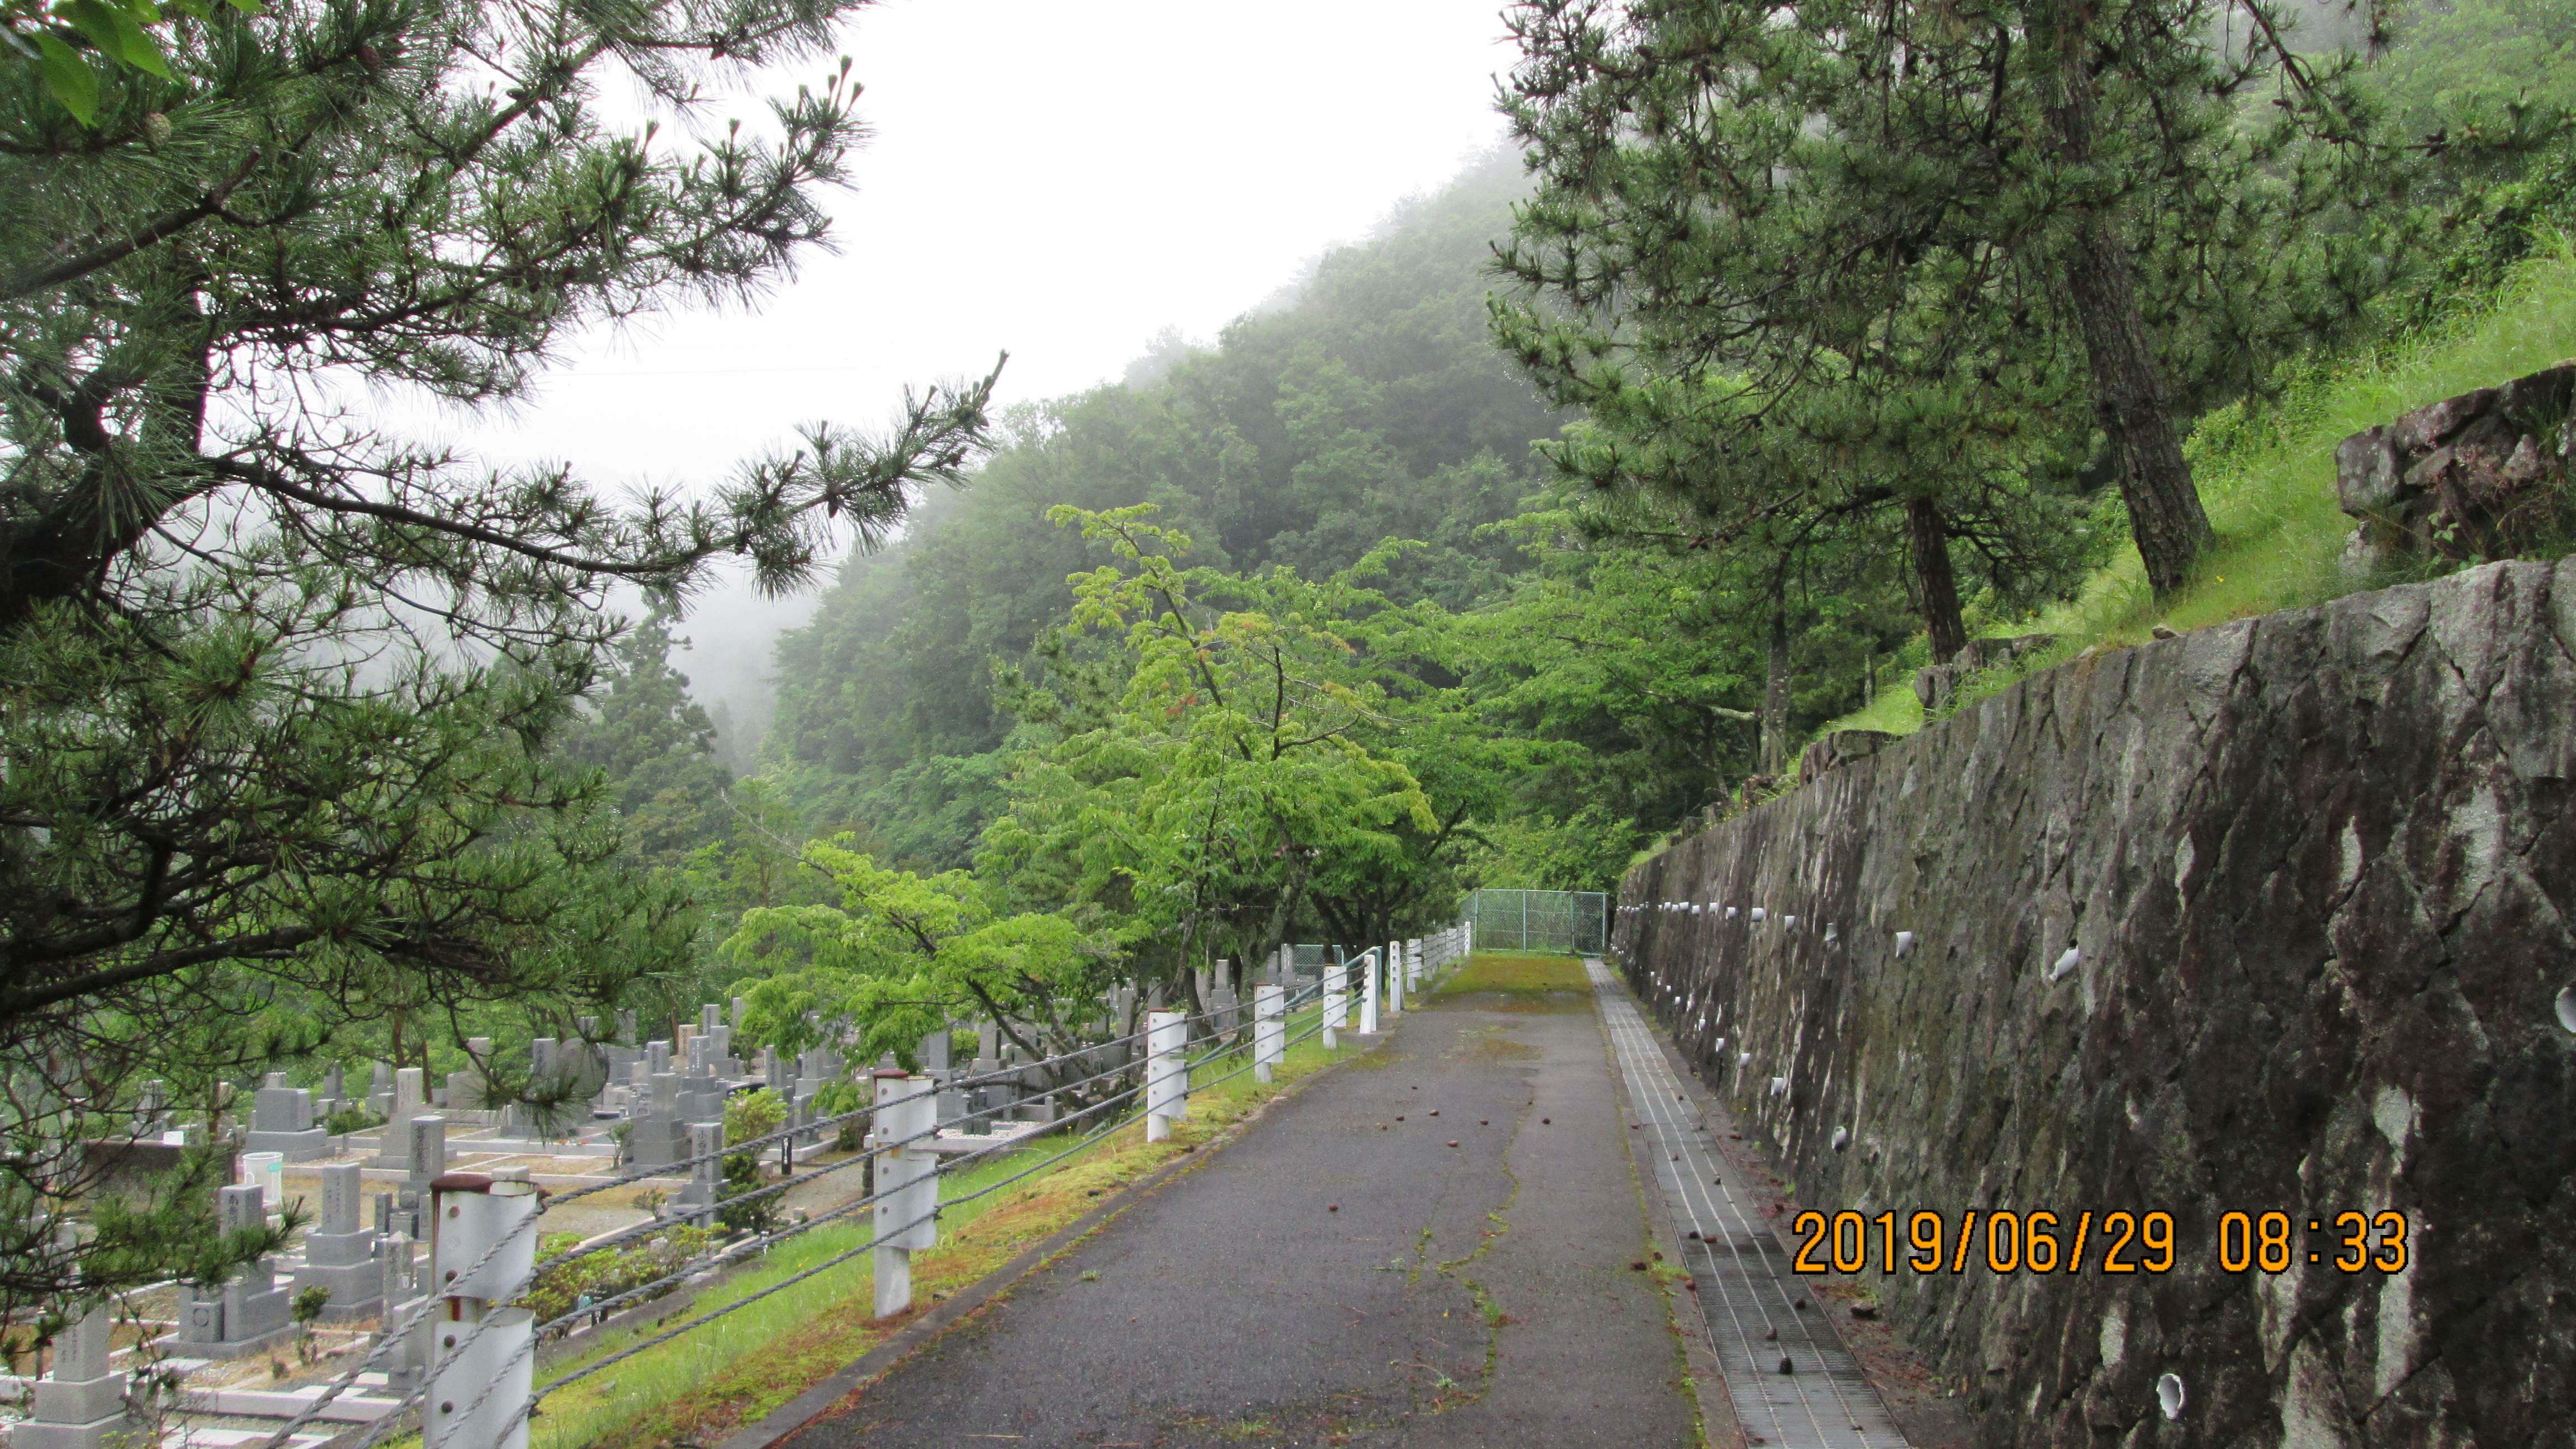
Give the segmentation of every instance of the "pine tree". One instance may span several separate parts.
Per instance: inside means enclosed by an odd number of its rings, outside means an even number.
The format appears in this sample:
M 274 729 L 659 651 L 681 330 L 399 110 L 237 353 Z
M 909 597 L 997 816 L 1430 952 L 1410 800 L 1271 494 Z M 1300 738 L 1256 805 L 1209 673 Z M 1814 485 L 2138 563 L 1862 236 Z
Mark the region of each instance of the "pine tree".
M 425 1029 L 502 1000 L 595 1010 L 686 966 L 697 923 L 675 886 L 618 866 L 620 824 L 599 788 L 557 767 L 553 751 L 621 626 L 611 588 L 676 601 L 719 554 L 745 555 L 765 586 L 790 587 L 848 540 L 880 541 L 927 480 L 954 481 L 983 438 L 991 380 L 920 393 L 885 438 L 818 424 L 692 502 L 672 493 L 613 503 L 564 466 L 497 472 L 373 425 L 368 389 L 412 391 L 470 409 L 518 397 L 570 332 L 684 303 L 753 299 L 825 238 L 823 200 L 860 133 L 846 60 L 745 126 L 702 123 L 716 82 L 825 52 L 855 0 L 740 0 L 577 7 L 526 0 L 286 0 L 253 15 L 222 5 L 169 20 L 158 66 L 102 66 L 77 111 L 39 67 L 0 66 L 0 737 L 0 1055 L 10 1073 L 0 1173 L 0 1309 L 206 1268 L 165 1218 L 107 1214 L 81 1254 L 36 1254 L 33 1225 L 95 1186 L 81 1138 L 126 1136 L 143 1079 L 214 1112 L 226 1089 L 356 1023 L 395 1016 Z M 601 114 L 599 93 L 640 91 L 655 119 L 623 132 Z
M 1512 12 L 1525 52 L 1507 103 L 1542 181 L 1501 260 L 1539 303 L 1502 314 L 1503 334 L 1543 383 L 1570 399 L 1636 385 L 1635 374 L 1725 383 L 1735 409 L 1703 430 L 1788 432 L 1903 496 L 1923 552 L 1962 488 L 2011 513 L 2011 477 L 2083 452 L 2097 427 L 2150 582 L 2160 595 L 2178 586 L 2213 535 L 2179 446 L 2178 418 L 2256 380 L 2287 350 L 2355 325 L 2391 265 L 2372 218 L 2396 188 L 2402 154 L 2375 142 L 2350 58 L 2319 63 L 2293 53 L 2279 9 L 2184 0 L 1973 0 L 1964 4 L 1671 0 L 1536 0 Z

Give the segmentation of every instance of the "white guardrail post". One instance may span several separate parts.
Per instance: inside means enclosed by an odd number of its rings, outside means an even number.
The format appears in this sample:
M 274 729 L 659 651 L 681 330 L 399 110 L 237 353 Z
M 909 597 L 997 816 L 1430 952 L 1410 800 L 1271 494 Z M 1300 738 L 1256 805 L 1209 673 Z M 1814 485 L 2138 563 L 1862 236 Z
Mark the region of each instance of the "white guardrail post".
M 1362 996 L 1359 1030 L 1363 1035 L 1374 1035 L 1380 1031 L 1380 1009 L 1379 950 L 1373 946 L 1359 957 L 1362 979 Z
M 1177 1009 L 1147 1013 L 1146 1111 L 1147 1141 L 1168 1140 L 1173 1119 L 1186 1115 L 1188 1086 L 1186 1015 Z
M 875 1185 L 880 1196 L 875 1210 L 876 1240 L 872 1253 L 876 1318 L 884 1318 L 904 1311 L 912 1304 L 911 1253 L 936 1245 L 939 1163 L 931 1139 L 937 1124 L 937 1080 L 881 1067 L 874 1076 L 874 1143 L 889 1149 L 875 1162 Z
M 430 1183 L 431 1292 L 442 1301 L 432 1315 L 434 1361 L 421 1411 L 425 1449 L 525 1449 L 533 1384 L 533 1320 L 530 1309 L 503 1307 L 524 1293 L 534 1269 L 540 1197 L 525 1168 L 510 1168 L 491 1175 L 453 1173 Z
M 1256 989 L 1254 1052 L 1254 1068 L 1256 1081 L 1267 1084 L 1273 1082 L 1275 1068 L 1284 1063 L 1285 1035 L 1284 1010 L 1285 988 L 1277 984 L 1263 984 Z
M 1407 989 L 1409 993 L 1418 992 L 1422 974 L 1423 942 L 1421 938 L 1410 938 L 1406 943 L 1405 953 Z
M 1338 1031 L 1347 1026 L 1348 968 L 1345 963 L 1335 962 L 1324 967 L 1323 987 L 1322 1040 L 1326 1051 L 1338 1050 Z
M 1402 969 L 1402 942 L 1390 940 L 1387 944 L 1383 965 L 1386 981 L 1385 1014 L 1390 1017 L 1399 1016 L 1403 1010 L 1405 987 Z

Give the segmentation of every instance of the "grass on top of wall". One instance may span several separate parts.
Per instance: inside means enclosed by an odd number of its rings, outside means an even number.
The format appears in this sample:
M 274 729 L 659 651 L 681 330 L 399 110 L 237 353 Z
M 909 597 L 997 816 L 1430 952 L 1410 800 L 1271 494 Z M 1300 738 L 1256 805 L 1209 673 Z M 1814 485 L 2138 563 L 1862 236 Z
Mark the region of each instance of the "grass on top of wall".
M 2205 506 L 2220 537 L 2190 584 L 2159 609 L 2150 594 L 2136 549 L 2126 544 L 2075 598 L 2031 618 L 1984 630 L 1988 635 L 2055 634 L 2059 643 L 1964 684 L 1953 710 L 2092 647 L 2123 648 L 2148 641 L 2159 622 L 2181 632 L 2323 601 L 2445 571 L 2435 566 L 2400 576 L 2355 575 L 2341 560 L 2354 521 L 2340 511 L 2335 492 L 2335 448 L 2345 437 L 2432 402 L 2516 378 L 2576 356 L 2576 249 L 2559 237 L 2539 256 L 2523 264 L 2496 297 L 2452 327 L 2394 347 L 2336 361 L 2292 378 L 2279 402 L 2258 413 L 2236 404 L 2203 418 L 2186 443 Z M 1908 677 L 1883 688 L 1868 706 L 1823 727 L 1912 733 L 1926 723 Z

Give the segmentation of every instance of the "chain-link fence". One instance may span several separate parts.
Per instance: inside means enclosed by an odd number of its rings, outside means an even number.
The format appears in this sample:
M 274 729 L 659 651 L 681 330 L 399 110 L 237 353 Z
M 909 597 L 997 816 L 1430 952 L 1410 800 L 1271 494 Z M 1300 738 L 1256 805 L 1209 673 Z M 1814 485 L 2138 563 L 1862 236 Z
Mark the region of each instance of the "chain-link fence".
M 1475 927 L 1474 939 L 1477 949 L 1597 954 L 1605 950 L 1607 905 L 1606 893 L 1499 889 L 1481 889 L 1469 894 L 1465 913 Z

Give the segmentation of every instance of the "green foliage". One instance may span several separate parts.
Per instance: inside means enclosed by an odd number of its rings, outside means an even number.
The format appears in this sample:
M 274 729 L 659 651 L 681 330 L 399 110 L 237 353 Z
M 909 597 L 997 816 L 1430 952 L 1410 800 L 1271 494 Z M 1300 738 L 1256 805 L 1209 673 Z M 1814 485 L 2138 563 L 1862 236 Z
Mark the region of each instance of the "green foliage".
M 2428 143 L 2474 169 L 2491 170 L 2528 144 L 2531 133 L 2556 128 L 2576 105 L 2576 4 L 2568 0 L 2446 0 L 2408 5 L 2396 13 L 2387 54 L 2373 69 L 2368 83 L 2385 106 L 2392 129 L 2399 136 Z
M 1971 702 L 2091 647 L 2116 648 L 2147 642 L 2155 624 L 2186 630 L 2325 601 L 2394 580 L 2346 567 L 2342 556 L 2354 523 L 2337 504 L 2334 451 L 2339 440 L 2420 406 L 2545 368 L 2576 354 L 2576 257 L 2563 239 L 2511 271 L 2506 286 L 2486 298 L 2453 296 L 2450 325 L 2401 345 L 2387 345 L 2286 378 L 2273 404 L 2220 408 L 2205 419 L 2190 441 L 2223 541 L 2192 588 L 2160 605 L 2145 587 L 2134 555 L 2113 560 L 2076 599 L 2046 611 L 2025 629 L 2057 634 L 2059 645 L 1968 681 L 1962 691 Z M 1911 732 L 1924 721 L 1901 678 L 1881 694 L 1868 713 L 1837 720 L 1829 727 Z
M 380 1040 L 394 1059 L 459 1065 L 464 1035 L 557 1035 L 691 968 L 698 923 L 676 881 L 630 868 L 618 799 L 556 756 L 624 623 L 615 590 L 674 600 L 730 553 L 770 588 L 798 583 L 827 552 L 883 540 L 929 482 L 956 482 L 984 439 L 991 380 L 919 392 L 884 437 L 818 424 L 713 489 L 612 500 L 561 465 L 502 470 L 375 426 L 350 400 L 389 391 L 472 409 L 520 396 L 570 330 L 684 303 L 741 300 L 775 282 L 827 229 L 822 201 L 861 130 L 846 62 L 723 134 L 659 128 L 757 66 L 818 60 L 853 3 L 749 0 L 720 14 L 669 0 L 592 10 L 519 0 L 282 0 L 270 8 L 186 4 L 174 15 L 91 0 L 38 10 L 20 0 L 1 12 L 17 63 L 0 69 L 0 500 L 0 984 L 0 1052 L 13 1070 L 0 1215 L 10 1225 L 87 1187 L 76 1141 L 107 1134 L 148 1077 L 209 1114 L 271 1062 Z M 0 1229 L 13 1274 L 1 1313 L 115 1272 L 221 1280 L 220 1252 L 186 1230 L 29 1258 L 17 1226 Z M 628 730 L 654 707 L 686 726 L 648 631 L 602 704 Z M 638 832 L 672 862 L 717 831 L 692 817 Z M 658 802 L 703 787 L 637 766 L 616 781 Z
M 867 1105 L 865 1095 L 857 1082 L 844 1080 L 825 1083 L 813 1098 L 815 1114 L 822 1117 L 834 1117 L 854 1112 Z M 864 1120 L 854 1119 L 838 1123 L 833 1150 L 845 1152 L 861 1150 L 866 1127 Z
M 1408 614 L 1371 586 L 1408 547 L 1389 541 L 1329 578 L 1311 582 L 1283 567 L 1248 575 L 1178 563 L 1193 546 L 1187 534 L 1149 522 L 1153 504 L 1100 512 L 1060 506 L 1053 517 L 1107 543 L 1117 561 L 1076 577 L 1071 625 L 1050 650 L 1052 690 L 1022 685 L 1014 693 L 1032 745 L 1015 759 L 1011 811 L 988 830 L 980 865 L 1025 894 L 1114 913 L 1127 940 L 1151 944 L 1148 972 L 1174 981 L 1206 951 L 1259 962 L 1280 943 L 1291 912 L 1310 889 L 1329 919 L 1336 903 L 1356 906 L 1346 926 L 1375 932 L 1450 843 L 1459 812 L 1439 810 L 1393 744 L 1434 721 L 1442 702 L 1402 670 L 1413 620 L 1442 614 L 1434 604 Z
M 697 850 L 730 834 L 734 824 L 726 796 L 733 777 L 714 754 L 714 727 L 701 706 L 688 696 L 688 678 L 669 667 L 673 616 L 660 608 L 611 647 L 615 665 L 591 699 L 592 711 L 565 730 L 560 758 L 574 769 L 600 771 L 627 826 L 633 856 L 651 867 L 676 870 Z
M 1396 217 L 1379 238 L 1328 256 L 1289 305 L 1236 321 L 1212 350 L 1166 349 L 1159 377 L 1021 409 L 1005 421 L 1006 440 L 965 496 L 932 500 L 912 534 L 880 556 L 852 560 L 807 627 L 781 641 L 779 713 L 763 748 L 821 834 L 864 826 L 890 861 L 930 870 L 967 866 L 983 829 L 1006 808 L 1004 743 L 1015 719 L 994 692 L 993 660 L 1018 667 L 1074 603 L 1068 577 L 1111 561 L 1104 543 L 1046 523 L 1047 509 L 1062 503 L 1098 512 L 1150 501 L 1163 521 L 1199 541 L 1199 562 L 1249 574 L 1276 563 L 1318 579 L 1345 568 L 1391 535 L 1426 545 L 1389 560 L 1381 588 L 1391 599 L 1465 609 L 1526 565 L 1509 540 L 1483 531 L 1537 488 L 1527 449 L 1556 422 L 1483 338 L 1485 264 L 1520 184 L 1517 158 L 1500 153 Z
M 1484 888 L 1562 891 L 1613 891 L 1633 855 L 1634 821 L 1611 818 L 1599 805 L 1586 803 L 1560 822 L 1541 815 L 1516 815 L 1484 828 L 1462 864 L 1462 874 Z
M 705 1228 L 675 1227 L 639 1245 L 588 1254 L 540 1273 L 514 1306 L 530 1309 L 538 1322 L 550 1321 L 583 1306 L 583 1299 L 598 1303 L 675 1273 L 712 1248 L 721 1235 Z
M 725 1143 L 733 1145 L 766 1136 L 779 1130 L 786 1122 L 787 1104 L 766 1087 L 747 1093 L 736 1093 L 728 1099 L 724 1113 Z
M 783 1220 L 782 1194 L 774 1193 L 754 1199 L 740 1201 L 763 1185 L 760 1153 L 747 1151 L 728 1154 L 721 1161 L 723 1184 L 719 1194 L 718 1220 L 728 1231 L 764 1233 Z M 727 1146 L 755 1140 L 778 1130 L 786 1122 L 787 1105 L 766 1087 L 749 1093 L 737 1093 L 728 1100 L 724 1114 L 724 1135 Z
M 168 21 L 156 0 L 54 0 L 8 0 L 0 5 L 0 42 L 13 52 L 17 64 L 33 72 L 51 98 L 84 127 L 96 121 L 103 78 L 125 67 L 166 80 L 174 78 L 155 27 Z M 172 11 L 201 23 L 210 18 L 207 0 L 169 0 Z M 245 16 L 263 13 L 262 0 L 224 0 Z
M 1496 306 L 1497 335 L 1553 400 L 1590 410 L 1598 433 L 1558 452 L 1559 465 L 1601 487 L 1647 485 L 1687 500 L 1713 545 L 1781 553 L 1879 508 L 1904 511 L 1922 615 L 1941 658 L 1964 641 L 1945 538 L 1974 539 L 1994 584 L 2045 598 L 2082 571 L 2084 511 L 2061 495 L 2093 454 L 2096 427 L 2159 590 L 2178 585 L 2209 532 L 2176 446 L 2176 411 L 2259 384 L 2276 357 L 2357 325 L 2388 278 L 2389 234 L 2377 221 L 2405 153 L 2370 141 L 2372 115 L 2347 59 L 2308 61 L 2284 51 L 2265 3 L 2232 46 L 2211 46 L 2217 3 L 1776 4 L 1773 0 L 1617 5 L 1594 0 L 1534 0 L 1511 13 L 1526 53 L 1506 103 L 1541 181 L 1501 259 L 1528 298 Z
M 733 990 L 746 999 L 746 1036 L 792 1052 L 816 1044 L 819 1022 L 852 1025 L 864 1057 L 891 1051 L 908 1064 L 920 1039 L 960 1018 L 997 1020 L 1018 1045 L 1042 1057 L 1076 1044 L 1119 955 L 1112 941 L 1056 913 L 1001 911 L 993 888 L 963 871 L 929 876 L 882 868 L 843 837 L 807 844 L 803 860 L 835 883 L 839 903 L 758 907 L 748 911 L 721 949 L 727 961 L 768 972 L 740 980 Z
M 385 1119 L 379 1118 L 361 1106 L 348 1106 L 332 1113 L 324 1119 L 323 1126 L 328 1135 L 345 1135 L 369 1130 L 385 1125 Z

